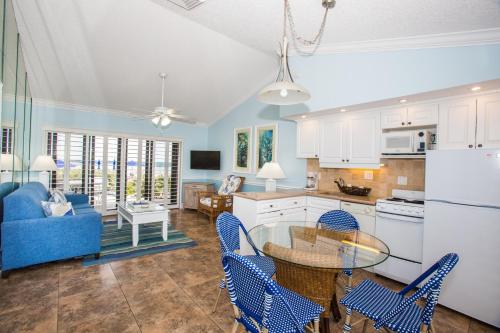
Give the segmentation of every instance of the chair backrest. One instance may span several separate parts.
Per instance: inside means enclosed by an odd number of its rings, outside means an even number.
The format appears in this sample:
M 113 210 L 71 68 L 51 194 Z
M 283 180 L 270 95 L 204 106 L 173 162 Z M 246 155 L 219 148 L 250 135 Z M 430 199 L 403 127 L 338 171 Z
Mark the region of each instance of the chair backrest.
M 240 191 L 245 178 L 240 176 L 230 175 L 228 175 L 228 176 L 224 178 L 219 189 L 218 190 L 218 194 L 221 195 L 228 195 Z
M 436 271 L 431 278 L 427 281 L 426 285 L 429 284 L 429 290 L 427 295 L 427 299 L 422 316 L 422 322 L 427 325 L 430 325 L 439 296 L 444 279 L 448 274 L 455 266 L 459 260 L 459 256 L 455 253 L 449 253 L 443 257 L 435 264 L 430 268 L 432 272 Z
M 239 219 L 233 215 L 227 212 L 223 212 L 217 217 L 216 222 L 216 229 L 219 239 L 221 247 L 221 253 L 234 252 L 240 249 L 239 229 L 241 224 Z
M 455 253 L 449 253 L 443 257 L 414 281 L 398 293 L 401 295 L 405 295 L 416 287 L 422 282 L 429 278 L 427 282 L 411 296 L 407 298 L 395 308 L 385 315 L 378 321 L 375 324 L 375 328 L 379 329 L 387 323 L 392 318 L 402 311 L 411 304 L 416 302 L 422 297 L 427 295 L 427 299 L 420 319 L 423 324 L 430 325 L 439 296 L 443 281 L 447 274 L 452 270 L 459 260 L 459 256 Z
M 299 322 L 281 293 L 276 283 L 256 265 L 244 257 L 234 253 L 225 253 L 222 260 L 229 294 L 231 303 L 238 307 L 245 317 L 250 317 L 263 326 L 267 328 L 281 324 L 269 321 L 270 314 L 275 318 L 277 313 L 281 323 L 292 322 L 299 332 L 303 329 L 300 326 Z
M 323 228 L 337 231 L 346 232 L 355 230 L 359 230 L 359 224 L 354 216 L 347 212 L 340 210 L 333 210 L 323 214 L 319 219 L 317 223 L 319 225 Z

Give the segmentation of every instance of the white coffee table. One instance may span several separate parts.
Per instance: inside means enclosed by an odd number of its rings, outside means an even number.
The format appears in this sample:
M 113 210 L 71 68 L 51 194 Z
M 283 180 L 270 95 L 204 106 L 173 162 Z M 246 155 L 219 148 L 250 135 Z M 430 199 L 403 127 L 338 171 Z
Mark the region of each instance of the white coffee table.
M 139 224 L 146 224 L 156 222 L 162 222 L 162 237 L 165 242 L 168 238 L 168 209 L 158 204 L 149 202 L 147 207 L 143 206 L 137 206 L 130 203 L 118 203 L 118 229 L 122 229 L 123 219 L 124 219 L 132 225 L 132 242 L 134 247 L 138 247 L 139 235 Z

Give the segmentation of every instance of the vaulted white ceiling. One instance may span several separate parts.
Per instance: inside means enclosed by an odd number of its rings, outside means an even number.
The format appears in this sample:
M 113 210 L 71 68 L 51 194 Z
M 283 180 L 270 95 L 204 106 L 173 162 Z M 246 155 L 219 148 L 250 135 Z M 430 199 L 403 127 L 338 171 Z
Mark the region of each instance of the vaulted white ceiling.
M 36 98 L 123 111 L 145 116 L 160 103 L 160 83 L 158 72 L 168 72 L 166 104 L 179 108 L 181 113 L 204 123 L 211 123 L 253 94 L 274 77 L 277 65 L 275 52 L 281 35 L 283 9 L 281 0 L 208 0 L 190 12 L 163 0 L 14 0 L 19 28 L 21 34 L 33 96 Z M 447 33 L 500 27 L 500 0 L 471 1 L 467 0 L 337 0 L 337 6 L 330 12 L 323 43 L 329 45 L 351 42 Z M 319 25 L 323 11 L 319 0 L 290 0 L 298 31 L 306 37 L 312 37 Z

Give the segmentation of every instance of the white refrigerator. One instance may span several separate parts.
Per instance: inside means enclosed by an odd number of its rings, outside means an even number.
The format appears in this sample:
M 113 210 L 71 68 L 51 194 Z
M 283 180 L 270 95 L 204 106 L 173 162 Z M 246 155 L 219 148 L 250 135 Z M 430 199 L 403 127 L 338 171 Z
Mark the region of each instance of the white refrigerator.
M 467 150 L 428 151 L 426 161 L 425 204 L 423 261 L 423 270 L 429 267 L 445 254 L 451 252 L 457 253 L 460 258 L 458 264 L 445 280 L 439 301 L 443 305 L 500 328 L 500 150 L 471 149 Z

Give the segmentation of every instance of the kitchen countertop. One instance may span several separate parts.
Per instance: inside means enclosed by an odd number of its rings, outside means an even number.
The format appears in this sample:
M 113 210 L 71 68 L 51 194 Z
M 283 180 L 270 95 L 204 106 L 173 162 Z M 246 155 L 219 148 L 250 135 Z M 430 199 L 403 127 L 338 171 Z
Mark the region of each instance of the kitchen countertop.
M 371 205 L 375 205 L 378 198 L 373 196 L 356 196 L 345 194 L 340 192 L 328 191 L 316 191 L 294 190 L 279 190 L 276 192 L 238 192 L 233 195 L 235 196 L 248 199 L 257 201 L 266 200 L 270 200 L 287 198 L 291 197 L 304 196 L 316 197 L 328 199 L 334 199 L 348 202 Z

